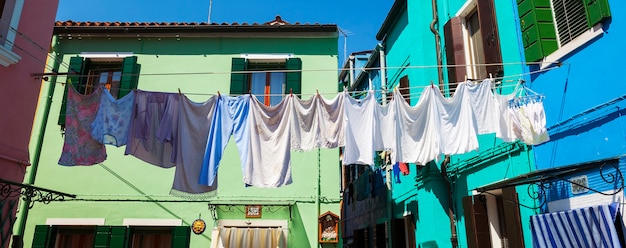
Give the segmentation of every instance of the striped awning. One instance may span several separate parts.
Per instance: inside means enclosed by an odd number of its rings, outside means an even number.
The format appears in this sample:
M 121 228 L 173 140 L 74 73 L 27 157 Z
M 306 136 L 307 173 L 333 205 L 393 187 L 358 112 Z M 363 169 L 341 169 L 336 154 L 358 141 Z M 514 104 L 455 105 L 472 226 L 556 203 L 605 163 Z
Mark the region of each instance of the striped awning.
M 615 224 L 616 223 L 617 211 L 615 207 L 607 205 L 596 206 L 558 212 L 536 215 L 531 217 L 531 225 L 533 237 L 533 247 L 603 247 L 610 248 L 621 247 L 620 240 Z M 622 225 L 621 220 L 618 220 L 618 224 Z

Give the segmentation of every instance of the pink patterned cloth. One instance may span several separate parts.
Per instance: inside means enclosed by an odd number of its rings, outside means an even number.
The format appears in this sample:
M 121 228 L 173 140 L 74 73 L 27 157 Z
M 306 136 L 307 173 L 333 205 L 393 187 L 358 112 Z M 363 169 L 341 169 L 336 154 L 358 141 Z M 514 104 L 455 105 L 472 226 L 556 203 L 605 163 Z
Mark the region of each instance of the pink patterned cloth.
M 102 162 L 106 159 L 106 153 L 105 146 L 96 140 L 91 135 L 91 124 L 94 120 L 100 104 L 102 91 L 99 87 L 92 93 L 88 95 L 83 95 L 76 91 L 71 85 L 67 85 L 68 91 L 67 98 L 64 145 L 58 164 L 67 166 L 80 165 L 93 165 Z

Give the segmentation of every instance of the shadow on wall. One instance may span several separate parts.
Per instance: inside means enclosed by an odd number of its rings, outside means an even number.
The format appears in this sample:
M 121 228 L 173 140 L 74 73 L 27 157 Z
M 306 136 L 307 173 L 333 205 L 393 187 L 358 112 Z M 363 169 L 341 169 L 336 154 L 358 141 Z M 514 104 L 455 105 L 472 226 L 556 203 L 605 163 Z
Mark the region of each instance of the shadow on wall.
M 295 247 L 312 248 L 308 241 L 308 237 L 300 211 L 298 204 L 294 204 L 292 210 L 291 224 L 289 228 L 289 247 Z M 300 230 L 302 231 L 295 232 L 292 230 Z M 316 229 L 317 231 L 317 224 Z
M 622 117 L 622 116 L 626 115 L 626 108 L 620 108 L 618 107 L 605 115 L 599 116 L 594 117 L 596 118 L 586 118 L 583 120 L 570 124 L 570 125 L 559 128 L 561 130 L 550 134 L 550 140 L 555 141 L 566 137 L 575 135 L 586 132 Z
M 422 248 L 438 248 L 438 246 L 436 242 L 437 241 L 432 240 L 430 241 L 428 241 L 421 243 L 419 247 Z

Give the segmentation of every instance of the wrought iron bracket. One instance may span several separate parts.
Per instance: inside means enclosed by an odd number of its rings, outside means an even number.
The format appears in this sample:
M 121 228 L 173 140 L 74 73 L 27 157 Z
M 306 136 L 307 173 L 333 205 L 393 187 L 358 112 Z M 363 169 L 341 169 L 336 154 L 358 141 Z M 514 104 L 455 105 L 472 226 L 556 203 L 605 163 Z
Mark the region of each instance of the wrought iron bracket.
M 14 198 L 21 197 L 25 201 L 29 202 L 29 208 L 33 207 L 35 202 L 41 202 L 47 204 L 53 201 L 61 201 L 65 200 L 65 197 L 72 198 L 76 198 L 76 195 L 64 193 L 35 186 L 31 185 L 14 182 L 2 179 L 0 179 L 0 200 L 4 200 L 10 198 Z
M 531 209 L 539 209 L 546 205 L 548 200 L 547 194 L 549 190 L 554 187 L 554 183 L 560 181 L 566 182 L 599 194 L 608 196 L 615 195 L 623 191 L 625 185 L 623 173 L 621 171 L 618 164 L 612 164 L 607 166 L 607 163 L 603 163 L 599 168 L 599 172 L 602 179 L 606 184 L 611 184 L 615 185 L 613 192 L 607 193 L 579 183 L 571 180 L 568 176 L 572 173 L 566 173 L 562 174 L 556 173 L 547 173 L 536 181 L 528 184 L 527 192 L 529 197 L 539 203 L 537 206 L 528 206 L 518 203 L 517 205 Z M 613 168 L 615 171 L 608 172 L 604 169 L 609 168 Z M 486 191 L 480 193 L 492 194 Z M 514 201 L 514 199 L 505 199 L 508 201 Z

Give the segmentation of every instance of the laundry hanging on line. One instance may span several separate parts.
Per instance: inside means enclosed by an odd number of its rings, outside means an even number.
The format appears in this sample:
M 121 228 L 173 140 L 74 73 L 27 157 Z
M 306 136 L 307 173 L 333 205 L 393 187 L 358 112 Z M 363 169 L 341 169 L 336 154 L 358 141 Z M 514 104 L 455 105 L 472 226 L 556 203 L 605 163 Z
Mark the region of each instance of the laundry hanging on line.
M 524 135 L 519 126 L 530 126 L 525 124 L 514 126 L 518 118 L 511 116 L 519 111 L 510 105 L 510 100 L 516 99 L 517 92 L 507 95 L 494 94 L 491 90 L 493 82 L 488 79 L 478 84 L 461 82 L 451 98 L 445 98 L 436 87 L 425 87 L 417 104 L 411 107 L 403 99 L 398 90 L 394 91 L 392 100 L 385 105 L 378 104 L 371 90 L 363 99 L 355 99 L 346 92 L 340 92 L 335 98 L 328 100 L 317 94 L 306 100 L 288 94 L 278 105 L 271 107 L 264 106 L 252 95 L 235 97 L 220 95 L 211 98 L 200 115 L 190 113 L 191 106 L 196 106 L 201 103 L 191 103 L 182 93 L 149 92 L 136 89 L 132 115 L 133 122 L 129 124 L 128 143 L 125 152 L 153 165 L 166 168 L 176 165 L 175 181 L 171 192 L 194 195 L 201 195 L 215 190 L 218 166 L 224 149 L 231 135 L 235 136 L 242 163 L 243 182 L 250 186 L 269 188 L 283 186 L 291 183 L 290 151 L 304 151 L 319 148 L 331 148 L 344 147 L 343 164 L 373 164 L 376 151 L 390 150 L 392 163 L 399 162 L 422 165 L 435 159 L 442 154 L 455 155 L 478 149 L 477 135 L 495 132 L 498 137 L 506 141 L 522 140 L 526 143 L 536 144 L 544 139 L 531 138 L 536 136 L 547 137 L 547 132 L 535 132 L 532 136 Z M 531 113 L 543 113 L 541 102 L 536 105 L 522 110 L 526 117 Z M 534 121 L 532 130 L 541 130 L 542 121 Z M 195 156 L 187 152 L 183 147 L 196 151 Z M 82 115 L 95 115 L 95 113 L 82 113 Z M 84 97 L 97 97 L 92 94 Z M 273 145 L 269 146 L 268 139 Z

